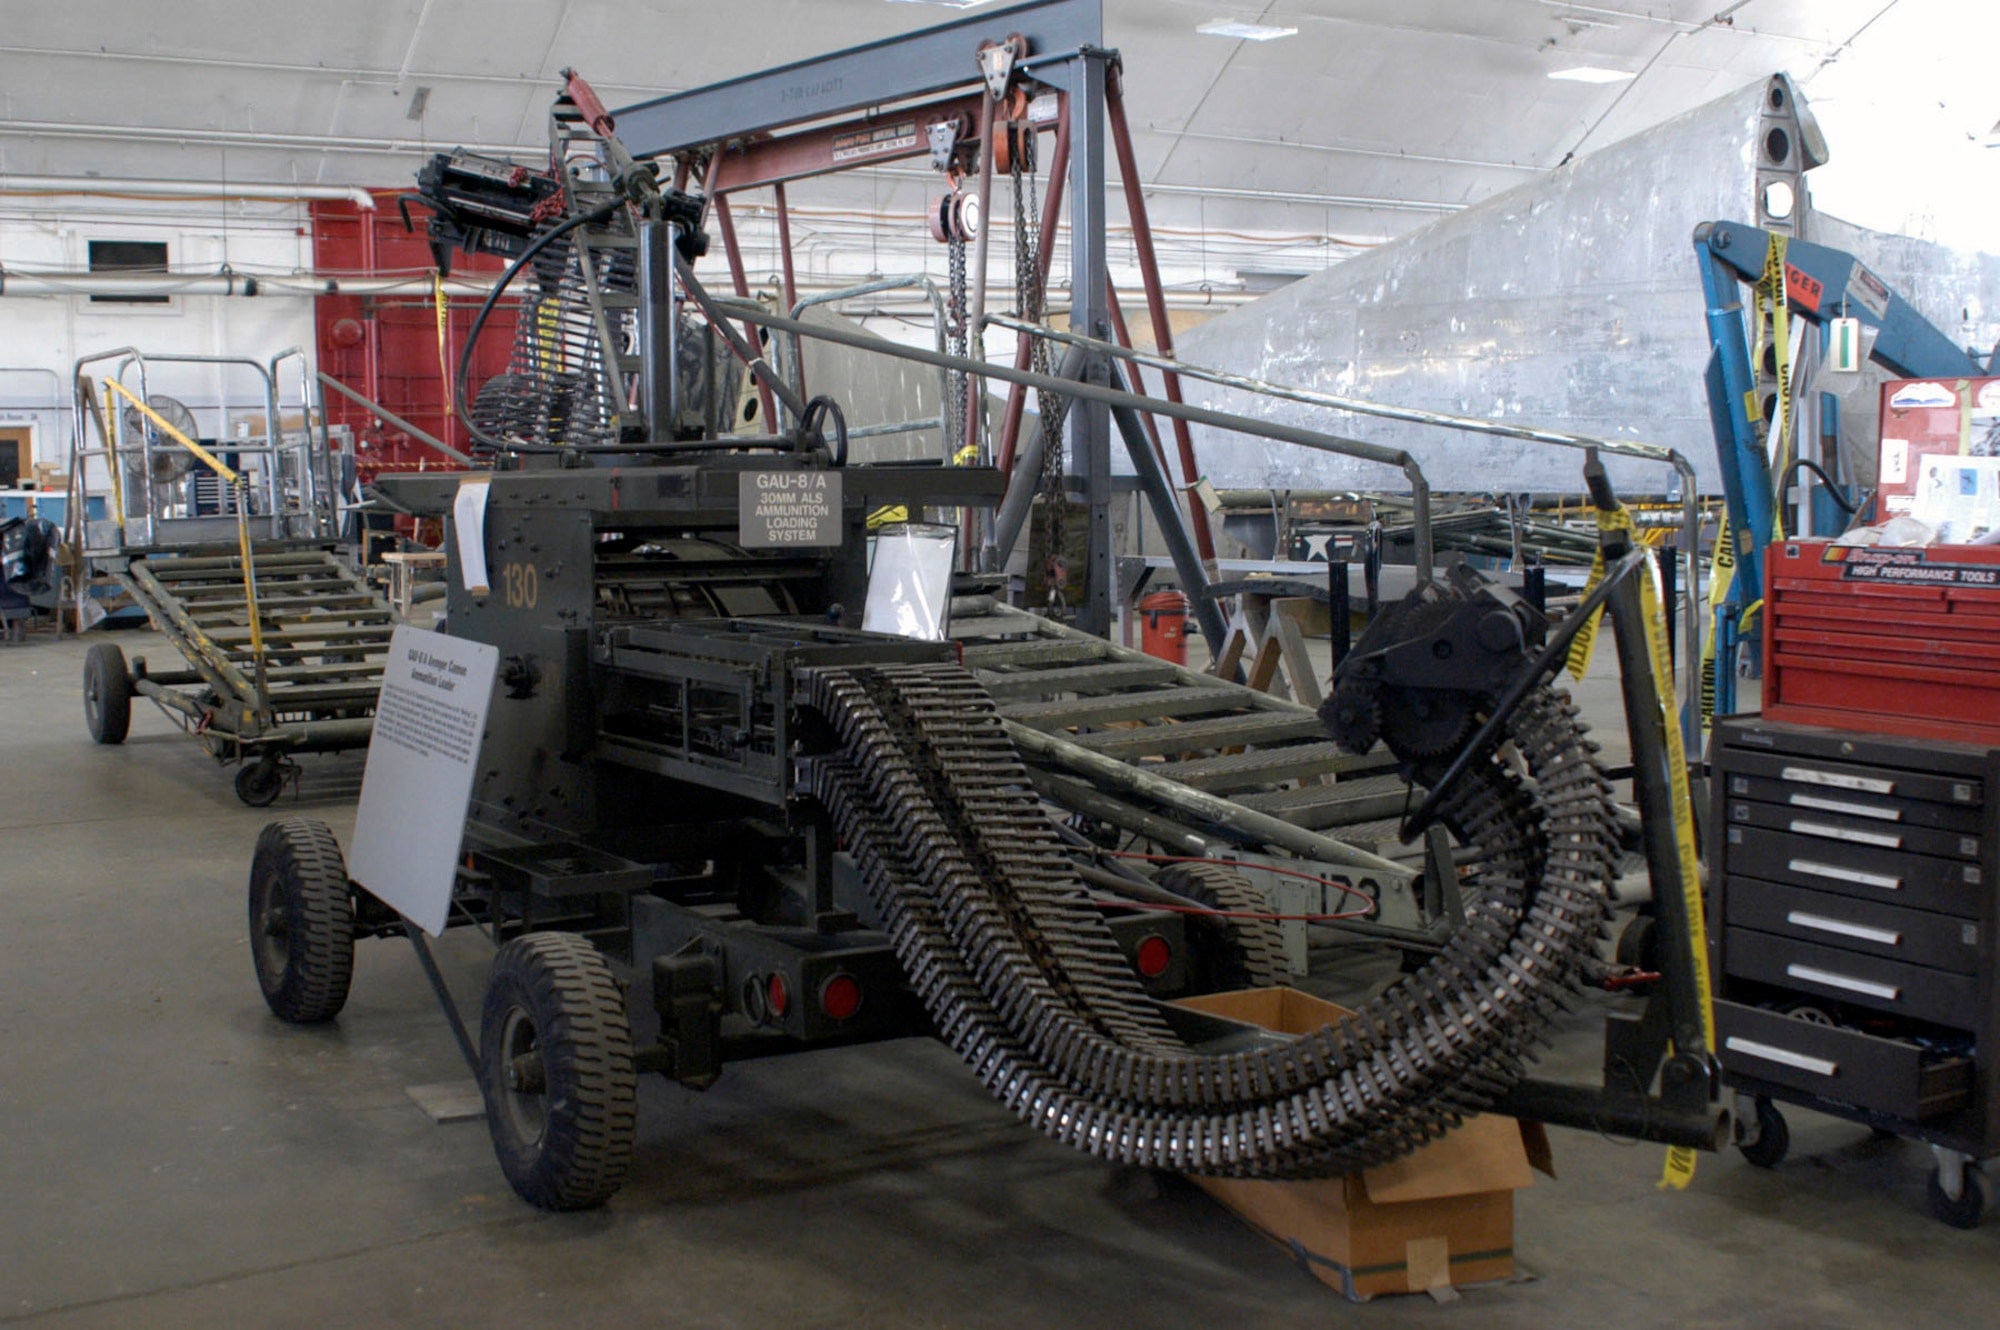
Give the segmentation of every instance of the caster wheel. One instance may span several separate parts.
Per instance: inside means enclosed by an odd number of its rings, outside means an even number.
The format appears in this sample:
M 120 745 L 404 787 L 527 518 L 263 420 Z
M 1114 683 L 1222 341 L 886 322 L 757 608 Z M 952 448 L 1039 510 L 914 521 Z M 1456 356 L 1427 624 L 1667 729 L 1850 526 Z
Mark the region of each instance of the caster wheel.
M 268 824 L 257 842 L 249 883 L 249 922 L 252 956 L 261 991 L 274 1014 L 289 1023 L 308 1024 L 330 1020 L 343 1008 L 350 986 L 354 953 L 353 898 L 338 843 L 324 822 L 296 817 Z
M 267 807 L 276 801 L 283 789 L 286 770 L 277 760 L 260 759 L 239 769 L 234 782 L 235 793 L 242 802 L 251 807 Z
M 568 933 L 534 933 L 511 940 L 496 956 L 483 1003 L 480 1060 L 489 1129 L 501 1168 L 520 1197 L 545 1210 L 580 1210 L 600 1205 L 619 1189 L 629 1165 L 636 1131 L 636 1078 L 625 995 L 604 959 L 587 939 Z
M 1759 1097 L 1755 1102 L 1756 1138 L 1738 1146 L 1744 1158 L 1754 1166 L 1765 1169 L 1774 1169 L 1783 1161 L 1789 1150 L 1789 1131 L 1784 1117 L 1769 1099 Z
M 112 745 L 122 743 L 129 731 L 131 703 L 133 691 L 122 650 L 116 644 L 98 643 L 91 647 L 85 657 L 83 684 L 85 717 L 88 731 L 92 739 L 99 744 Z
M 1968 1162 L 1962 1166 L 1959 1194 L 1955 1199 L 1944 1188 L 1942 1170 L 1934 1167 L 1928 1179 L 1928 1199 L 1932 1216 L 1953 1227 L 1967 1230 L 1979 1227 L 1987 1201 L 1987 1183 L 1977 1164 Z

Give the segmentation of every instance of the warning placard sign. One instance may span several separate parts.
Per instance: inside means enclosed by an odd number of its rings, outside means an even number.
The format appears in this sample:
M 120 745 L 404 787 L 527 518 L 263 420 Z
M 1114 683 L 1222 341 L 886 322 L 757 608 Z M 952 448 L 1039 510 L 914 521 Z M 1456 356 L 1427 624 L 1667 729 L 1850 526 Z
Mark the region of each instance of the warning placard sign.
M 741 473 L 739 493 L 739 542 L 744 549 L 772 549 L 806 547 L 833 547 L 842 544 L 842 476 L 835 470 L 762 470 Z

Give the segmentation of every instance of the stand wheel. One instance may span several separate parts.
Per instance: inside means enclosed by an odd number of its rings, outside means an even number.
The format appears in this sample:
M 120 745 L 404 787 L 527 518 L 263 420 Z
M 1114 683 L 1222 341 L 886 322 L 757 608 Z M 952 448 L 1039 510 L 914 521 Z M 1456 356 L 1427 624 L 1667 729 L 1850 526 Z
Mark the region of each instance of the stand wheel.
M 1748 1162 L 1759 1168 L 1774 1169 L 1783 1161 L 1789 1150 L 1789 1130 L 1783 1115 L 1768 1098 L 1759 1097 L 1755 1101 L 1755 1118 L 1757 1125 L 1757 1134 L 1753 1140 L 1739 1144 L 1738 1148 Z
M 122 651 L 116 644 L 99 643 L 92 646 L 85 657 L 83 679 L 83 696 L 86 724 L 92 740 L 100 744 L 113 745 L 122 743 L 129 731 L 132 687 Z
M 293 818 L 267 824 L 257 842 L 249 882 L 249 922 L 252 957 L 261 990 L 274 1015 L 293 1024 L 319 1023 L 332 1019 L 343 1008 L 350 986 L 354 953 L 353 900 L 340 849 L 328 826 L 314 819 Z
M 275 802 L 284 788 L 285 768 L 276 756 L 266 756 L 239 768 L 234 781 L 234 788 L 239 800 L 251 807 L 266 807 Z
M 513 939 L 497 953 L 483 1005 L 480 1058 L 489 1129 L 501 1168 L 518 1194 L 532 1205 L 546 1210 L 580 1210 L 601 1204 L 620 1188 L 629 1165 L 636 1128 L 636 1080 L 624 993 L 593 944 L 574 933 L 536 933 Z
M 1968 1161 L 1961 1166 L 1959 1195 L 1955 1198 L 1949 1195 L 1944 1186 L 1942 1168 L 1934 1167 L 1929 1177 L 1927 1189 L 1930 1209 L 1934 1217 L 1955 1228 L 1972 1229 L 1979 1227 L 1987 1201 L 1987 1184 L 1982 1172 L 1976 1163 Z

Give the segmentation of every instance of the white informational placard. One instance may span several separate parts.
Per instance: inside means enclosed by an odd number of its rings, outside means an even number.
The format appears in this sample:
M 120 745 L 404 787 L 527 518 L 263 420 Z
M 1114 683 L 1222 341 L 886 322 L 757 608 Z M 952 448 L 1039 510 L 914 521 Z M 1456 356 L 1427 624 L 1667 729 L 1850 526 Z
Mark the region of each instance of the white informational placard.
M 483 478 L 462 480 L 454 496 L 453 519 L 462 584 L 465 590 L 474 595 L 491 594 L 486 558 L 485 515 L 492 481 Z
M 951 577 L 956 560 L 957 528 L 938 524 L 902 523 L 881 527 L 875 538 L 862 626 L 865 631 L 891 634 L 927 641 L 943 641 L 947 635 Z
M 498 648 L 402 625 L 394 630 L 377 707 L 348 865 L 351 878 L 433 936 L 441 935 L 448 915 L 470 796 L 497 668 Z

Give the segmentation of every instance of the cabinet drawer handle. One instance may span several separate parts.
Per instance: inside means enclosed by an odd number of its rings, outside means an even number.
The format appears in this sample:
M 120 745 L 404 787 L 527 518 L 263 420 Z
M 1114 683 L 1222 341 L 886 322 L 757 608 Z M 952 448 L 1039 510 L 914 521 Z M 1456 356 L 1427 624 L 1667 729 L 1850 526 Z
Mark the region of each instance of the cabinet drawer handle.
M 1900 946 L 1901 936 L 1899 932 L 1864 925 L 1795 910 L 1787 914 L 1787 922 L 1798 927 L 1820 931 L 1888 946 Z
M 1861 792 L 1886 795 L 1894 793 L 1896 783 L 1892 781 L 1802 767 L 1788 766 L 1781 769 L 1781 779 Z
M 1789 821 L 1789 830 L 1795 833 L 1831 838 L 1874 847 L 1897 849 L 1902 848 L 1903 838 L 1899 835 L 1865 831 L 1845 828 L 1825 823 L 1796 818 Z
M 1794 806 L 1887 821 L 1900 821 L 1903 812 L 1899 809 L 1886 809 L 1839 800 L 1795 792 L 1789 795 L 1788 802 Z
M 1792 1067 L 1826 1077 L 1835 1077 L 1838 1073 L 1838 1066 L 1836 1062 L 1810 1056 L 1736 1036 L 1728 1036 L 1724 1041 L 1724 1050 Z
M 1787 964 L 1786 976 L 1805 982 L 1810 982 L 1878 998 L 1887 1001 L 1900 1000 L 1900 988 L 1799 964 Z
M 1793 859 L 1787 864 L 1790 870 L 1797 873 L 1890 890 L 1900 890 L 1902 882 L 1900 877 L 1871 873 L 1838 865 L 1825 864 L 1803 859 Z

